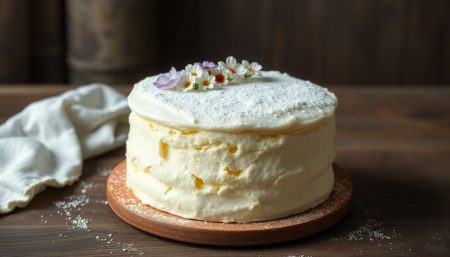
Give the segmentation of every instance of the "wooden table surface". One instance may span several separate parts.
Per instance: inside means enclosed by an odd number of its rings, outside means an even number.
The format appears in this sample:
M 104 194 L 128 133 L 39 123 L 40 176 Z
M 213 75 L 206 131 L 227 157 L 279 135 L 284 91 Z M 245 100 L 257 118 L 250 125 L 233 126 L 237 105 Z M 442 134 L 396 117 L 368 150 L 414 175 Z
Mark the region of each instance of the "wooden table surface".
M 181 243 L 157 237 L 140 231 L 126 224 L 113 214 L 105 200 L 105 180 L 109 169 L 124 158 L 124 148 L 85 161 L 81 180 L 72 186 L 63 188 L 49 188 L 42 192 L 25 208 L 16 210 L 9 215 L 0 215 L 0 256 L 230 256 L 417 256 L 450 256 L 450 88 L 426 86 L 422 87 L 361 87 L 331 87 L 340 100 L 337 115 L 337 163 L 351 173 L 354 185 L 354 197 L 350 213 L 338 224 L 323 232 L 305 239 L 281 244 L 255 247 L 210 247 Z M 0 122 L 4 121 L 32 101 L 60 93 L 70 87 L 42 86 L 7 86 L 0 86 Z M 124 93 L 130 92 L 129 86 L 117 87 Z

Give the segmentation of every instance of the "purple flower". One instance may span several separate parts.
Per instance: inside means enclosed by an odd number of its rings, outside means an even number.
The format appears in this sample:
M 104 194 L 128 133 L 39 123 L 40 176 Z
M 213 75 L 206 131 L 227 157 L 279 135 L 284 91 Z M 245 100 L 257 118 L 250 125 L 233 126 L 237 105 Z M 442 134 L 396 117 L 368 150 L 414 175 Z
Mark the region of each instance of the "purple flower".
M 200 63 L 199 62 L 200 67 L 205 70 L 211 70 L 216 68 L 217 66 L 214 62 L 208 61 L 204 61 Z
M 161 75 L 157 77 L 156 81 L 154 82 L 154 86 L 158 88 L 159 89 L 169 89 L 175 87 L 178 82 L 180 79 L 180 74 L 176 70 L 174 67 L 172 67 L 169 72 Z

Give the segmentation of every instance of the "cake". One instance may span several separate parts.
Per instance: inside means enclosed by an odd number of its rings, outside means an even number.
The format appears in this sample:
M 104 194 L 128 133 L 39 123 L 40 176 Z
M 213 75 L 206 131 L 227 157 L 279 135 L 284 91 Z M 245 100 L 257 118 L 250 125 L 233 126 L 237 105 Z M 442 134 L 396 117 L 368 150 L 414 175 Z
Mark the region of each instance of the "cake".
M 334 184 L 333 162 L 335 158 L 335 118 L 334 113 L 337 103 L 336 95 L 311 82 L 302 80 L 277 71 L 259 71 L 260 66 L 254 63 L 250 64 L 244 61 L 240 64 L 229 57 L 226 62 L 210 66 L 197 64 L 189 66 L 181 73 L 172 70 L 170 74 L 148 77 L 137 83 L 128 97 L 131 113 L 129 117 L 130 130 L 126 148 L 126 171 L 127 185 L 142 202 L 160 210 L 188 219 L 223 222 L 249 222 L 276 219 L 303 212 L 316 206 L 328 198 Z M 207 78 L 209 74 L 210 84 L 199 81 L 200 77 Z M 225 75 L 227 81 L 220 83 L 221 75 Z M 197 80 L 189 75 L 196 70 Z M 199 66 L 204 70 L 202 75 L 198 74 Z M 160 84 L 172 84 L 169 89 Z

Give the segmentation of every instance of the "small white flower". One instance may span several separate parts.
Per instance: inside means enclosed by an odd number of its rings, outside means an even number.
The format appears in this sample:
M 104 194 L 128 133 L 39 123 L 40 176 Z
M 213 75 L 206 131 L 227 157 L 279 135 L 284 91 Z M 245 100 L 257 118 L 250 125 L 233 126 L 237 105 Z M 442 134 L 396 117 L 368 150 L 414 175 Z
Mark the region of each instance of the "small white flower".
M 222 62 L 220 62 L 218 63 L 220 68 L 225 69 L 228 71 L 228 74 L 232 81 L 238 81 L 242 80 L 243 77 L 246 72 L 246 69 L 240 64 L 239 64 L 233 56 L 230 56 L 226 58 L 226 63 Z
M 209 89 L 213 89 L 215 84 L 215 76 L 213 75 L 211 75 L 207 72 L 203 72 L 199 78 L 198 76 L 195 80 L 195 83 L 198 85 L 199 89 L 203 89 L 204 90 Z
M 254 76 L 261 77 L 262 75 L 260 71 L 262 68 L 262 66 L 256 62 L 249 63 L 248 61 L 244 60 L 242 62 L 243 67 L 246 69 L 245 77 L 249 77 Z
M 188 64 L 185 68 L 185 70 L 184 71 L 188 73 L 194 78 L 200 77 L 203 71 L 201 67 L 197 64 Z
M 179 81 L 177 84 L 177 88 L 181 90 L 186 91 L 194 89 L 195 78 L 189 73 L 188 73 L 184 71 L 181 74 L 181 76 Z
M 228 70 L 223 68 L 218 67 L 220 68 L 214 69 L 212 71 L 213 76 L 214 74 L 215 79 L 215 83 L 218 85 L 224 85 L 228 84 Z

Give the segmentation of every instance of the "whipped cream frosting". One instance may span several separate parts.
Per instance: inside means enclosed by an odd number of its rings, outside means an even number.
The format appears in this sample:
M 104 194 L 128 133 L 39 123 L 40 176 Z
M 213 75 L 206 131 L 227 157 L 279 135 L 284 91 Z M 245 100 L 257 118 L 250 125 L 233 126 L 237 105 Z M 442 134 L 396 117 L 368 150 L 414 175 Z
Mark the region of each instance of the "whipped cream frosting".
M 248 222 L 275 219 L 302 212 L 319 204 L 328 198 L 335 182 L 331 165 L 335 157 L 334 139 L 335 127 L 334 119 L 330 118 L 314 127 L 299 134 L 262 136 L 254 133 L 236 133 L 194 130 L 184 131 L 175 129 L 141 117 L 135 113 L 130 114 L 130 132 L 127 144 L 127 184 L 142 202 L 156 208 L 185 218 L 212 221 L 231 222 Z
M 337 104 L 337 100 L 334 94 L 323 88 L 311 82 L 298 79 L 277 71 L 263 71 L 261 78 L 250 78 L 241 83 L 222 86 L 214 90 L 188 92 L 157 89 L 153 84 L 158 76 L 148 77 L 136 84 L 128 98 L 131 110 L 141 116 L 175 128 L 186 129 L 184 128 L 234 132 L 249 131 L 279 131 L 286 132 L 304 127 L 333 114 Z

